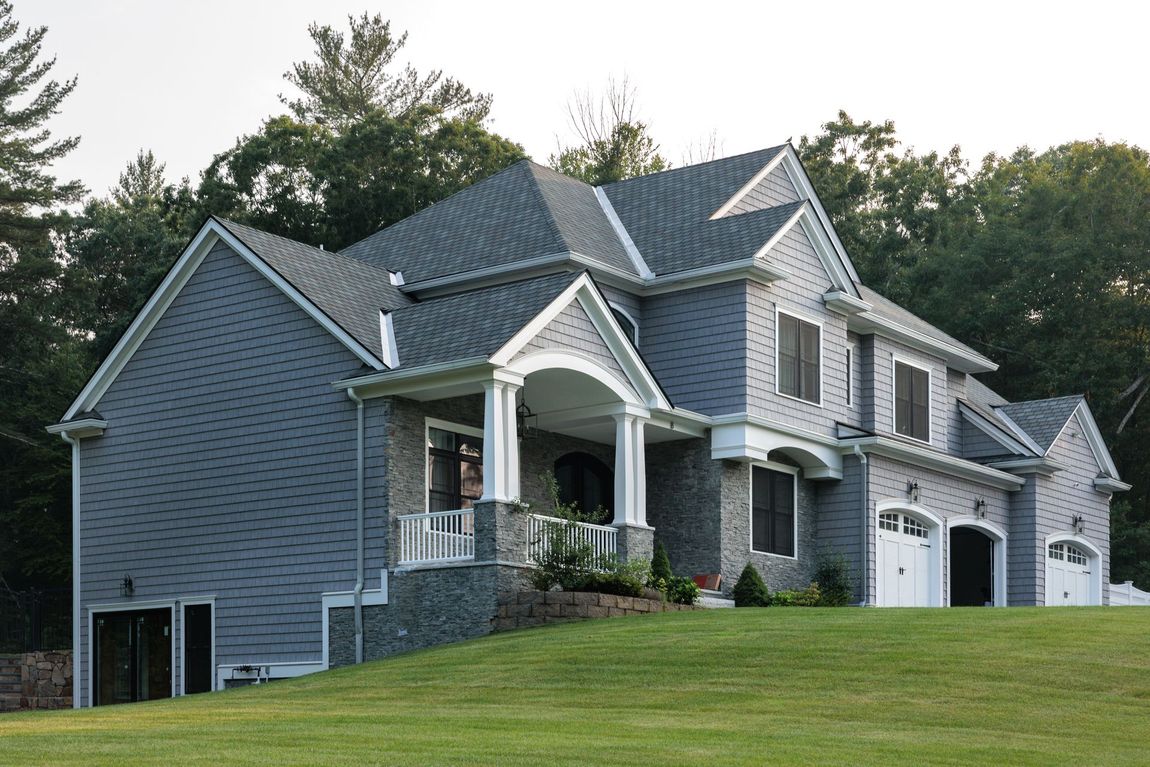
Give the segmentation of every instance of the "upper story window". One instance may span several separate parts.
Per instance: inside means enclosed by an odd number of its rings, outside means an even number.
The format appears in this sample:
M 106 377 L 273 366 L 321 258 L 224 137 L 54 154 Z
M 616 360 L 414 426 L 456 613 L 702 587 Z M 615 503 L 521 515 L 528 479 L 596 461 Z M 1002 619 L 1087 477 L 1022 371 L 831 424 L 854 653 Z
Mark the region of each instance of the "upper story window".
M 445 429 L 429 425 L 427 429 L 427 454 L 428 512 L 450 511 L 472 508 L 473 503 L 483 495 L 483 439 L 477 435 L 478 431 L 444 424 Z
M 790 557 L 795 557 L 796 539 L 796 474 L 756 466 L 752 466 L 752 492 L 751 547 L 753 551 Z
M 821 329 L 819 325 L 779 311 L 777 335 L 777 378 L 778 393 L 817 404 L 821 401 Z
M 930 372 L 896 360 L 894 366 L 895 389 L 894 404 L 894 424 L 896 433 L 925 442 L 930 442 Z
M 638 325 L 630 315 L 620 308 L 611 303 L 610 308 L 611 312 L 623 331 L 636 347 L 638 347 L 639 338 L 638 333 Z

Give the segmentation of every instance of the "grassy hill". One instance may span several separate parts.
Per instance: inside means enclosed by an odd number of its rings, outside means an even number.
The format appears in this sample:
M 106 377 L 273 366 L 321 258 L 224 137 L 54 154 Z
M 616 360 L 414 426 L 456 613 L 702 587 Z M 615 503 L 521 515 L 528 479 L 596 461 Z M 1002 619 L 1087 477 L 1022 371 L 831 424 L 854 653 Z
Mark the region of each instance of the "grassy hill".
M 468 765 L 995 764 L 1145 764 L 1150 762 L 1150 610 L 1123 608 L 890 610 L 772 608 L 667 614 L 523 630 L 271 685 L 129 706 L 0 716 L 0 765 Z

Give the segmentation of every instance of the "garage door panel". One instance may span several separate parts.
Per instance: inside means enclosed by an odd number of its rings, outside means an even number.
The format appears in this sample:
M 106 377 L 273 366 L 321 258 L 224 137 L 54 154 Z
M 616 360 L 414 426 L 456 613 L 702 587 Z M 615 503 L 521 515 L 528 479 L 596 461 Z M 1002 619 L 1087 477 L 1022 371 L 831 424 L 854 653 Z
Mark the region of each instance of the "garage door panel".
M 932 604 L 930 592 L 933 550 L 927 542 L 929 534 L 928 528 L 912 516 L 891 512 L 885 512 L 879 515 L 878 547 L 878 563 L 880 591 L 879 598 L 881 606 L 897 606 L 901 607 L 928 606 Z

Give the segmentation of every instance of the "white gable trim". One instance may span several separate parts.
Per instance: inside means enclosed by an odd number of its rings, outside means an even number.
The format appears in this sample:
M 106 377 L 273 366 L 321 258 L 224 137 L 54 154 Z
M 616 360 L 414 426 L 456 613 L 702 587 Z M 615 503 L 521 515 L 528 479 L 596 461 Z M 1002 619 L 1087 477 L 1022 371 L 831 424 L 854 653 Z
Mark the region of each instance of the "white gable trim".
M 780 151 L 738 191 L 729 199 L 708 219 L 714 221 L 725 216 L 745 197 L 755 188 L 774 170 L 781 164 L 785 156 L 785 151 Z M 793 184 L 798 192 L 798 186 Z
M 803 168 L 793 145 L 787 143 L 782 153 L 782 166 L 801 197 L 809 201 L 833 248 L 854 283 L 862 283 L 852 262 L 836 232 L 831 221 L 814 189 L 813 184 Z
M 972 425 L 999 444 L 1013 453 L 1021 455 L 1039 455 L 1028 446 L 1012 438 L 982 415 L 960 402 L 959 407 L 960 414 Z
M 93 409 L 167 310 L 216 243 L 222 241 L 337 338 L 364 362 L 377 370 L 384 367 L 381 361 L 348 334 L 218 222 L 210 218 L 199 231 L 96 372 L 90 379 L 61 420 L 66 421 L 73 419 L 76 415 Z
M 644 279 L 650 279 L 654 277 L 654 273 L 649 267 L 621 221 L 602 187 L 596 186 L 594 190 L 598 201 L 604 213 L 623 245 L 625 250 L 633 263 L 639 276 Z
M 576 278 L 568 287 L 489 359 L 492 364 L 502 367 L 507 366 L 517 354 L 573 301 L 577 301 L 587 314 L 597 331 L 639 395 L 649 408 L 671 410 L 671 405 L 613 315 L 608 304 L 594 285 L 589 275 L 585 273 Z
M 772 249 L 776 247 L 796 225 L 800 226 L 807 240 L 818 257 L 821 265 L 834 289 L 853 298 L 857 298 L 857 289 L 851 280 L 850 274 L 846 271 L 828 239 L 823 234 L 822 228 L 815 222 L 812 204 L 808 199 L 787 221 L 755 254 L 756 259 L 767 257 Z
M 1085 437 L 1099 467 L 1105 476 L 1112 479 L 1119 480 L 1119 474 L 1099 429 L 1085 400 L 1082 400 L 1065 423 L 1057 436 L 1051 443 L 1051 449 L 1061 439 L 1067 428 L 1076 415 Z
M 394 369 L 400 365 L 396 343 L 392 312 L 388 312 L 381 309 L 380 314 L 381 347 L 384 356 L 383 363 L 390 369 Z
M 1017 424 L 1003 411 L 999 408 L 995 408 L 995 413 L 1018 439 L 1029 448 L 1038 456 L 1045 456 L 1046 452 Z

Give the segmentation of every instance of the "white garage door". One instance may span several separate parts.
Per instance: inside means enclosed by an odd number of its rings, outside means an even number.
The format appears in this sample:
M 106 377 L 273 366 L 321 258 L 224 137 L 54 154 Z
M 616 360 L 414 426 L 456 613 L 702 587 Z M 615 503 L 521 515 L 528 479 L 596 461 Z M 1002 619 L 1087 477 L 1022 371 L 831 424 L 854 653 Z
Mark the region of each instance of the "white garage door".
M 1090 571 L 1088 558 L 1085 552 L 1071 544 L 1055 543 L 1048 546 L 1046 581 L 1046 606 L 1090 605 L 1089 591 Z
M 932 604 L 929 591 L 932 550 L 929 540 L 929 530 L 922 522 L 911 516 L 895 512 L 884 512 L 879 515 L 877 558 L 879 585 L 878 599 L 881 606 L 909 607 L 918 606 L 928 606 Z

